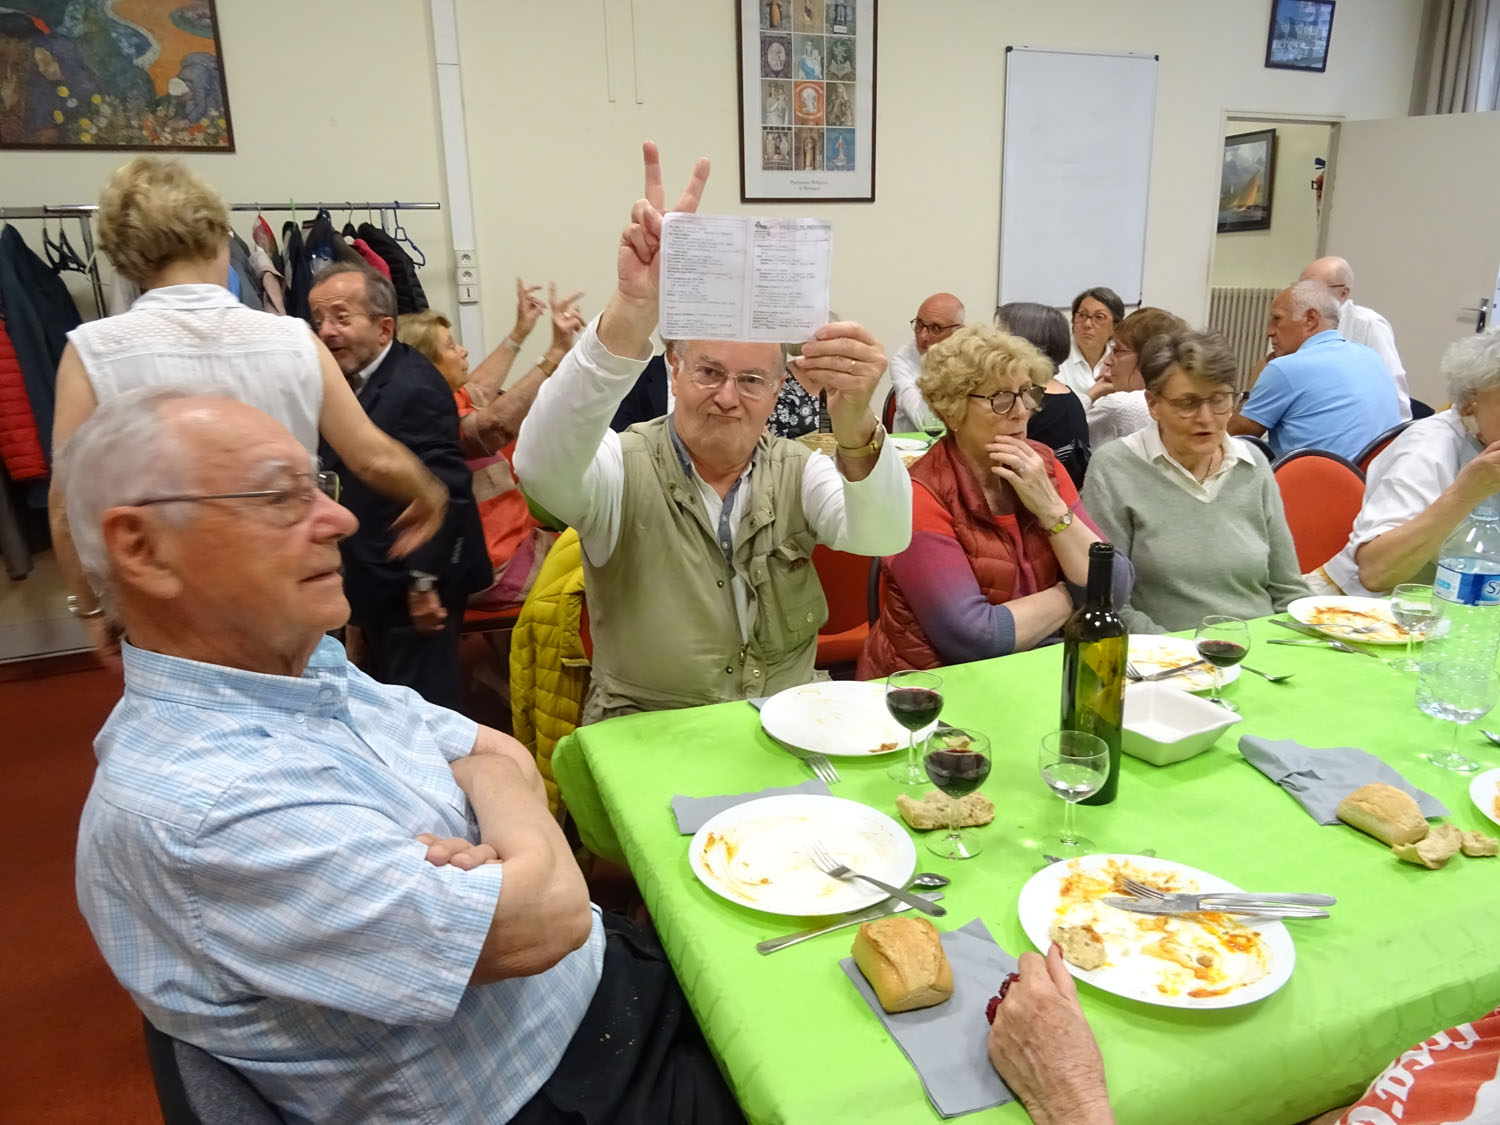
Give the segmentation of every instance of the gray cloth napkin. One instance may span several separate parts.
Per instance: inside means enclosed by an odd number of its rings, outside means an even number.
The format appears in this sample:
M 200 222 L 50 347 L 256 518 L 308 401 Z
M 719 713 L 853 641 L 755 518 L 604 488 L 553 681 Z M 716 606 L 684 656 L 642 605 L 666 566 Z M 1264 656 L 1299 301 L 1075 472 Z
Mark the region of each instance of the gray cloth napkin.
M 810 779 L 797 785 L 767 788 L 756 792 L 734 795 L 703 797 L 674 796 L 670 801 L 681 834 L 691 835 L 718 813 L 742 803 L 770 796 L 806 794 L 829 796 L 831 792 L 826 784 L 816 779 Z
M 1345 796 L 1366 784 L 1383 782 L 1407 793 L 1416 799 L 1424 817 L 1449 816 L 1449 810 L 1437 799 L 1408 782 L 1399 772 L 1375 756 L 1355 748 L 1312 749 L 1291 740 L 1272 740 L 1246 734 L 1239 740 L 1239 749 L 1246 760 L 1292 795 L 1320 825 L 1338 824 L 1337 806 Z
M 930 1101 L 944 1119 L 1001 1105 L 1014 1100 L 1014 1096 L 996 1072 L 987 1055 L 986 1005 L 1018 962 L 996 944 L 980 918 L 941 936 L 955 985 L 951 999 L 933 1007 L 904 1013 L 886 1013 L 851 956 L 839 964 L 918 1073 Z

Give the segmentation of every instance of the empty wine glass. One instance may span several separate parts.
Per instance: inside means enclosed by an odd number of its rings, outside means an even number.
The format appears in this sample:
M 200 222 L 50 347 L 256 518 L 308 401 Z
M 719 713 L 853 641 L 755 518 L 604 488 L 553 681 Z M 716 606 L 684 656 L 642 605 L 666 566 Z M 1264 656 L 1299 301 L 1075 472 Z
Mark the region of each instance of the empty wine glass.
M 1088 854 L 1093 850 L 1093 842 L 1077 834 L 1074 825 L 1074 805 L 1100 790 L 1108 776 L 1110 764 L 1109 747 L 1100 737 L 1080 731 L 1065 730 L 1047 734 L 1040 742 L 1039 765 L 1042 778 L 1051 790 L 1065 801 L 1062 829 L 1058 836 L 1049 838 L 1042 851 L 1067 858 Z
M 886 680 L 885 701 L 888 712 L 908 733 L 908 746 L 905 760 L 889 768 L 886 775 L 906 785 L 925 785 L 928 779 L 917 754 L 914 733 L 936 721 L 943 707 L 942 680 L 935 673 L 907 670 L 894 673 Z
M 1480 765 L 1457 750 L 1459 728 L 1490 713 L 1500 695 L 1500 675 L 1463 662 L 1439 661 L 1423 663 L 1417 693 L 1417 703 L 1422 712 L 1455 724 L 1447 752 L 1427 754 L 1429 761 L 1440 767 L 1459 772 L 1474 772 Z
M 972 858 L 983 850 L 972 832 L 960 831 L 959 800 L 983 784 L 991 770 L 990 744 L 987 737 L 979 732 L 942 725 L 928 738 L 924 764 L 927 776 L 949 799 L 949 821 L 947 834 L 928 841 L 928 849 L 940 857 L 955 860 Z
M 1392 615 L 1407 633 L 1406 658 L 1391 662 L 1392 667 L 1404 671 L 1418 671 L 1420 666 L 1414 657 L 1414 640 L 1419 637 L 1425 642 L 1427 634 L 1441 617 L 1441 608 L 1434 600 L 1433 586 L 1414 583 L 1406 583 L 1395 586 L 1390 601 Z
M 1212 669 L 1212 685 L 1209 700 L 1231 711 L 1238 711 L 1238 707 L 1221 696 L 1221 670 L 1239 664 L 1247 656 L 1250 645 L 1249 627 L 1244 621 L 1233 617 L 1212 615 L 1204 618 L 1197 629 L 1195 638 L 1198 655 L 1209 663 Z

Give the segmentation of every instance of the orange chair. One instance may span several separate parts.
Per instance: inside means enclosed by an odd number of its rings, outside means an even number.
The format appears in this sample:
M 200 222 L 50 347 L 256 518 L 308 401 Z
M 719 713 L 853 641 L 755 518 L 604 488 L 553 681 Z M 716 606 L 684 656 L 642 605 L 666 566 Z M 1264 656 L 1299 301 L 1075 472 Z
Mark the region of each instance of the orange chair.
M 1368 474 L 1370 465 L 1377 455 L 1381 452 L 1416 419 L 1412 419 L 1400 423 L 1373 439 L 1355 459 L 1354 463 L 1361 473 Z
M 460 631 L 463 634 L 497 631 L 506 631 L 512 628 L 519 617 L 522 606 L 516 605 L 494 610 L 484 610 L 472 608 L 466 609 Z
M 1293 538 L 1300 570 L 1307 574 L 1324 564 L 1344 547 L 1362 504 L 1365 490 L 1364 475 L 1354 464 L 1335 454 L 1323 450 L 1304 449 L 1288 453 L 1272 467 L 1282 497 L 1287 521 Z
M 858 661 L 871 622 L 868 616 L 869 588 L 878 561 L 864 556 L 850 554 L 819 545 L 814 548 L 812 557 L 829 609 L 829 618 L 820 630 L 817 642 L 816 666 L 821 668 Z

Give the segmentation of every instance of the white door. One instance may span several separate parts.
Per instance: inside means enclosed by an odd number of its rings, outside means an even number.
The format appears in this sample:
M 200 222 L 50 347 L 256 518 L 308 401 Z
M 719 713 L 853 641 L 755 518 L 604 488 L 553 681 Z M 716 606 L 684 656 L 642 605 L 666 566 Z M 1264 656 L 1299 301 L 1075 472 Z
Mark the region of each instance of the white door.
M 1500 113 L 1491 112 L 1346 122 L 1340 128 L 1327 231 L 1326 253 L 1348 258 L 1355 272 L 1354 300 L 1381 313 L 1391 322 L 1413 396 L 1437 407 L 1448 401 L 1437 366 L 1448 343 L 1475 331 L 1481 299 L 1500 300 L 1500 207 L 1496 207 L 1496 185 L 1500 183 Z M 1491 313 L 1490 327 L 1500 323 Z

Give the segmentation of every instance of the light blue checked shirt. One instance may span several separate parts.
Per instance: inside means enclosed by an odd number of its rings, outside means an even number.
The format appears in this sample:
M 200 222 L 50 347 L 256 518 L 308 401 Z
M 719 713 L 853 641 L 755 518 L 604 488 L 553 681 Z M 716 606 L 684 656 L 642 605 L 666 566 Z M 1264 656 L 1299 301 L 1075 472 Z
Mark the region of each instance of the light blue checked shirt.
M 126 690 L 95 742 L 99 766 L 81 819 L 76 878 L 79 905 L 111 969 L 157 1028 L 214 1054 L 239 1070 L 293 1122 L 503 1122 L 512 1116 L 549 1078 L 583 1017 L 601 975 L 604 941 L 597 911 L 589 943 L 543 974 L 472 988 L 468 983 L 502 888 L 503 864 L 466 871 L 428 864 L 418 833 L 478 838 L 474 818 L 447 764 L 472 749 L 477 725 L 402 688 L 380 685 L 350 666 L 337 642 L 324 638 L 301 678 L 270 676 L 171 657 L 123 645 Z

